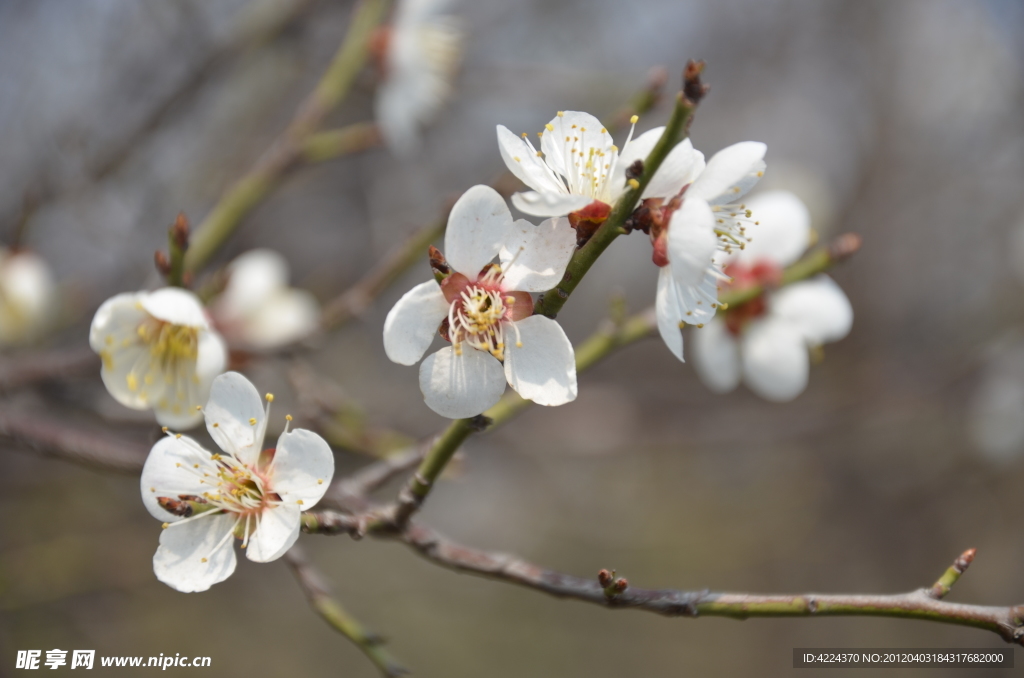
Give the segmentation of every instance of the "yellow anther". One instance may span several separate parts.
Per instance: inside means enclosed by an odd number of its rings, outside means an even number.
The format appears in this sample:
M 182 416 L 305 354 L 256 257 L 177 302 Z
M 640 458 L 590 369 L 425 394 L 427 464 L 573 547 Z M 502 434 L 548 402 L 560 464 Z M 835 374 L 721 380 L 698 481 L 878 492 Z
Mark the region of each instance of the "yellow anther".
M 271 393 L 267 393 L 265 396 L 266 401 L 269 402 L 273 402 L 274 400 L 274 395 Z
M 639 121 L 639 116 L 635 114 L 631 116 L 630 120 L 631 124 L 635 124 Z
M 525 139 L 526 138 L 528 138 L 528 133 L 524 132 L 520 135 Z
M 162 523 L 162 529 L 167 529 L 170 525 L 171 524 L 167 522 L 163 522 L 165 523 Z
M 318 484 L 323 484 L 323 479 L 318 479 Z
M 704 326 L 703 322 L 702 323 L 697 324 L 698 329 L 699 328 L 703 328 Z
M 299 499 L 296 503 L 299 505 L 303 505 L 304 504 L 303 500 Z
M 557 113 L 557 117 L 564 117 L 564 111 L 558 111 Z
M 155 492 L 156 491 L 155 488 L 151 487 L 150 490 L 151 492 Z
M 217 428 L 219 427 L 219 423 L 218 422 L 215 422 L 211 425 L 215 428 Z
M 201 562 L 204 563 L 208 562 L 208 559 L 204 557 L 202 559 L 201 557 Z
M 175 438 L 178 439 L 180 439 L 182 436 L 182 434 L 178 433 L 179 434 L 175 434 Z
M 729 307 L 729 305 L 730 304 L 722 302 L 724 303 L 720 303 L 719 308 L 722 310 L 727 310 Z
M 627 183 L 633 190 L 639 189 L 640 185 L 639 181 L 638 180 L 634 178 L 630 178 L 627 182 Z
M 126 377 L 127 386 L 130 391 L 137 391 L 139 386 L 138 379 L 134 372 L 130 372 Z
M 601 129 L 601 133 L 604 134 L 608 133 L 607 132 L 607 129 L 603 127 Z
M 554 126 L 549 123 L 545 125 L 545 128 L 548 130 L 546 131 L 553 132 L 554 130 Z
M 680 321 L 678 324 L 679 329 L 684 329 L 686 325 L 687 324 L 683 321 Z
M 288 414 L 285 417 L 288 422 L 292 421 L 293 419 L 292 415 Z
M 517 162 L 521 162 L 521 160 L 518 156 L 514 156 L 513 159 Z
M 257 419 L 255 418 L 250 418 L 249 421 L 250 425 L 254 425 L 257 423 Z
M 200 411 L 202 410 L 202 406 L 200 405 L 196 405 L 195 408 L 196 411 Z
M 162 432 L 167 433 L 169 430 L 170 429 L 166 426 L 164 426 L 161 428 Z

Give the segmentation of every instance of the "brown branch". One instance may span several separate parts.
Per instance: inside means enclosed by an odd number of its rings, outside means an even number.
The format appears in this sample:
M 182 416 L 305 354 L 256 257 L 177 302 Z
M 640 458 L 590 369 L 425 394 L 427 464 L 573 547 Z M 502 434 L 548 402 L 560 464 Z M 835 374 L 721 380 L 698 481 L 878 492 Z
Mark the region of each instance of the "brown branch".
M 945 602 L 933 595 L 932 589 L 924 588 L 901 594 L 878 595 L 868 594 L 816 594 L 766 595 L 661 589 L 653 590 L 629 587 L 610 596 L 597 578 L 587 579 L 550 570 L 511 555 L 485 551 L 459 545 L 426 526 L 411 524 L 399 538 L 425 558 L 446 568 L 518 585 L 561 598 L 569 598 L 612 608 L 639 609 L 667 616 L 719 616 L 741 619 L 753 617 L 876 616 L 917 619 L 969 626 L 992 631 L 1010 643 L 1024 645 L 1024 605 L 1004 607 L 971 605 Z M 952 567 L 965 568 L 975 554 L 973 548 L 963 554 Z
M 367 630 L 362 624 L 341 607 L 339 603 L 332 597 L 330 588 L 321 574 L 309 561 L 301 547 L 295 544 L 284 556 L 303 592 L 313 609 L 333 628 L 352 642 L 374 663 L 385 678 L 393 678 L 409 673 L 384 647 L 384 638 Z
M 95 369 L 99 366 L 99 358 L 90 348 L 76 348 L 72 349 L 44 351 L 12 355 L 0 360 L 0 392 L 10 391 L 42 381 L 64 378 L 71 374 L 83 373 Z
M 0 411 L 0 441 L 20 447 L 25 447 L 44 455 L 97 468 L 138 475 L 141 471 L 149 450 L 149 446 L 70 425 L 61 419 L 31 414 L 6 411 Z

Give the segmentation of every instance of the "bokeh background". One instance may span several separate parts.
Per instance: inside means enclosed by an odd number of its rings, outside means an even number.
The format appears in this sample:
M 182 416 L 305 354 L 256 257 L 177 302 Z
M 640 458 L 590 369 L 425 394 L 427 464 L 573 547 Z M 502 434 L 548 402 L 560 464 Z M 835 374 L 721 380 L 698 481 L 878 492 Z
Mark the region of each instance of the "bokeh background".
M 429 500 L 422 519 L 462 542 L 510 552 L 581 576 L 612 566 L 639 586 L 765 592 L 896 592 L 930 584 L 964 548 L 977 547 L 979 556 L 950 599 L 994 605 L 1024 602 L 1024 533 L 1019 520 L 1024 457 L 984 455 L 970 437 L 972 404 L 994 341 L 1024 321 L 1024 306 L 1009 247 L 1024 208 L 1024 5 L 1006 1 L 523 1 L 475 0 L 459 7 L 469 36 L 456 96 L 410 159 L 377 150 L 297 172 L 251 215 L 219 255 L 219 264 L 256 245 L 276 248 L 291 261 L 296 282 L 326 300 L 343 289 L 413 228 L 436 218 L 449 197 L 502 171 L 493 126 L 536 131 L 560 108 L 609 115 L 643 85 L 650 66 L 666 65 L 675 84 L 686 58 L 705 58 L 711 91 L 693 125 L 692 140 L 706 154 L 747 138 L 768 143 L 766 187 L 790 189 L 805 199 L 823 238 L 852 230 L 864 236 L 863 252 L 834 272 L 856 309 L 852 335 L 827 349 L 804 394 L 787 405 L 764 403 L 745 390 L 714 397 L 655 338 L 629 347 L 581 378 L 579 401 L 558 409 L 536 408 L 500 431 L 470 441 L 458 469 Z M 91 313 L 108 295 L 156 284 L 151 257 L 179 209 L 198 221 L 283 128 L 330 58 L 347 23 L 351 3 L 316 0 L 257 41 L 246 37 L 290 0 L 180 0 L 144 3 L 7 0 L 0 8 L 0 240 L 12 234 L 28 193 L 36 202 L 25 241 L 50 262 L 71 299 L 68 326 L 45 346 L 84 347 Z M 12 674 L 17 649 L 96 649 L 99 655 L 210 655 L 213 675 L 375 676 L 374 667 L 311 612 L 285 564 L 240 564 L 235 576 L 204 594 L 179 594 L 154 579 L 150 561 L 160 528 L 142 507 L 134 477 L 105 474 L 4 446 L 0 487 L 0 675 Z M 394 652 L 420 676 L 790 676 L 792 647 L 997 647 L 996 636 L 972 629 L 887 619 L 693 620 L 605 610 L 438 569 L 397 544 L 304 536 L 302 542 L 350 611 L 390 640 Z M 379 341 L 384 314 L 403 291 L 429 274 L 425 259 L 361 318 L 335 334 L 309 359 L 315 371 L 361 402 L 370 421 L 422 437 L 444 424 L 420 400 L 414 370 L 389 363 Z M 653 302 L 655 273 L 643 235 L 618 240 L 559 317 L 574 342 L 590 334 L 618 294 L 636 311 Z M 156 427 L 113 403 L 94 374 L 4 396 L 0 409 L 42 411 L 146 442 Z M 248 374 L 286 404 L 296 402 L 280 361 L 252 363 Z M 333 124 L 372 116 L 373 73 L 367 70 Z M 664 105 L 642 117 L 641 130 L 664 122 Z M 341 454 L 338 470 L 352 470 L 366 461 Z

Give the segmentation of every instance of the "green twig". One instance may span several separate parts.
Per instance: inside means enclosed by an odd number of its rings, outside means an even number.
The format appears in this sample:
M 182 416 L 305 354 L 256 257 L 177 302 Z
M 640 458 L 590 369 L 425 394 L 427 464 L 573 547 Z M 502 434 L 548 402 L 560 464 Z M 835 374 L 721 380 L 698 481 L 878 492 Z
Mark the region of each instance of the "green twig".
M 362 0 L 356 7 L 348 30 L 330 65 L 315 89 L 303 103 L 286 130 L 248 172 L 229 189 L 197 229 L 185 261 L 185 270 L 194 271 L 205 265 L 217 250 L 230 236 L 243 218 L 265 197 L 287 171 L 304 158 L 306 138 L 313 133 L 328 113 L 342 101 L 366 61 L 370 39 L 374 30 L 384 19 L 390 0 Z
M 353 617 L 331 596 L 329 588 L 323 577 L 311 564 L 300 547 L 295 545 L 285 554 L 285 558 L 311 606 L 329 625 L 356 645 L 375 665 L 385 678 L 395 678 L 408 672 L 386 648 L 381 637 L 367 630 L 358 620 Z

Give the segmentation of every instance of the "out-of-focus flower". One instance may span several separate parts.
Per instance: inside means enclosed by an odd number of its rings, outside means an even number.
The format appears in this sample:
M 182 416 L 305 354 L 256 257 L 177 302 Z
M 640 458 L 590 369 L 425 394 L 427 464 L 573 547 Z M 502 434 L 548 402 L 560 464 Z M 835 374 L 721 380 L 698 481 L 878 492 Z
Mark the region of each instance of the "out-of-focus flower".
M 153 561 L 157 579 L 182 592 L 202 591 L 232 575 L 237 563 L 231 537 L 240 538 L 249 560 L 267 563 L 282 556 L 298 540 L 301 512 L 314 506 L 325 494 L 334 473 L 334 460 L 329 446 L 320 436 L 305 429 L 288 430 L 288 423 L 273 449 L 262 450 L 273 397 L 268 393 L 266 409 L 255 387 L 242 375 L 231 371 L 214 379 L 209 401 L 204 409 L 207 430 L 222 451 L 211 454 L 191 438 L 171 433 L 154 446 L 142 471 L 141 490 L 144 504 L 152 515 L 165 523 Z
M 463 34 L 460 21 L 447 13 L 453 0 L 403 0 L 398 3 L 392 25 L 376 33 L 374 44 L 384 79 L 377 90 L 376 117 L 387 145 L 398 153 L 407 154 L 416 148 L 421 126 L 430 122 L 449 99 L 453 90 L 452 83 L 461 61 Z
M 0 347 L 24 345 L 38 339 L 48 328 L 53 318 L 56 304 L 56 290 L 51 271 L 42 258 L 28 251 L 11 252 L 0 248 Z
M 226 368 L 227 351 L 223 340 L 210 326 L 201 303 L 195 295 L 184 289 L 170 287 L 151 292 L 121 293 L 104 302 L 94 317 L 90 331 L 90 344 L 103 360 L 101 375 L 108 390 L 117 401 L 133 410 L 153 409 L 160 424 L 177 428 L 191 428 L 203 418 L 198 408 L 206 402 L 213 379 Z
M 1024 342 L 1017 332 L 1013 332 L 999 339 L 989 350 L 980 384 L 972 399 L 969 411 L 969 433 L 975 445 L 991 461 L 1005 463 L 1020 457 L 1024 452 Z
M 316 329 L 319 321 L 319 307 L 315 298 L 307 291 L 288 287 L 288 264 L 280 254 L 270 249 L 257 249 L 245 253 L 235 259 L 227 268 L 228 278 L 226 286 L 211 304 L 210 311 L 215 325 L 231 346 L 249 350 L 271 350 L 304 338 Z
M 843 338 L 851 329 L 853 314 L 849 301 L 838 285 L 827 276 L 820 275 L 812 279 L 796 283 L 723 311 L 694 332 L 691 358 L 700 378 L 713 391 L 726 392 L 735 388 L 741 379 L 757 394 L 768 400 L 788 401 L 800 394 L 807 385 L 810 360 L 809 349 Z M 778 191 L 760 195 L 748 201 L 747 206 L 758 220 L 756 235 L 745 248 L 728 257 L 725 272 L 732 277 L 734 287 L 740 288 L 752 285 L 777 286 L 781 280 L 782 269 L 798 259 L 810 243 L 811 230 L 808 210 L 792 193 Z
M 504 391 L 506 381 L 523 397 L 542 405 L 560 405 L 575 399 L 577 392 L 574 350 L 558 322 L 534 314 L 531 293 L 550 289 L 560 280 L 575 247 L 575 237 L 563 219 L 550 219 L 537 226 L 523 220 L 515 221 L 498 193 L 487 186 L 476 186 L 468 190 L 452 208 L 445 237 L 447 261 L 436 250 L 432 250 L 432 266 L 444 280 L 421 283 L 401 298 L 388 314 L 383 331 L 386 354 L 392 361 L 410 366 L 420 360 L 438 332 L 452 344 L 426 358 L 420 366 L 420 385 L 427 405 L 437 413 L 450 418 L 474 417 L 496 403 Z

